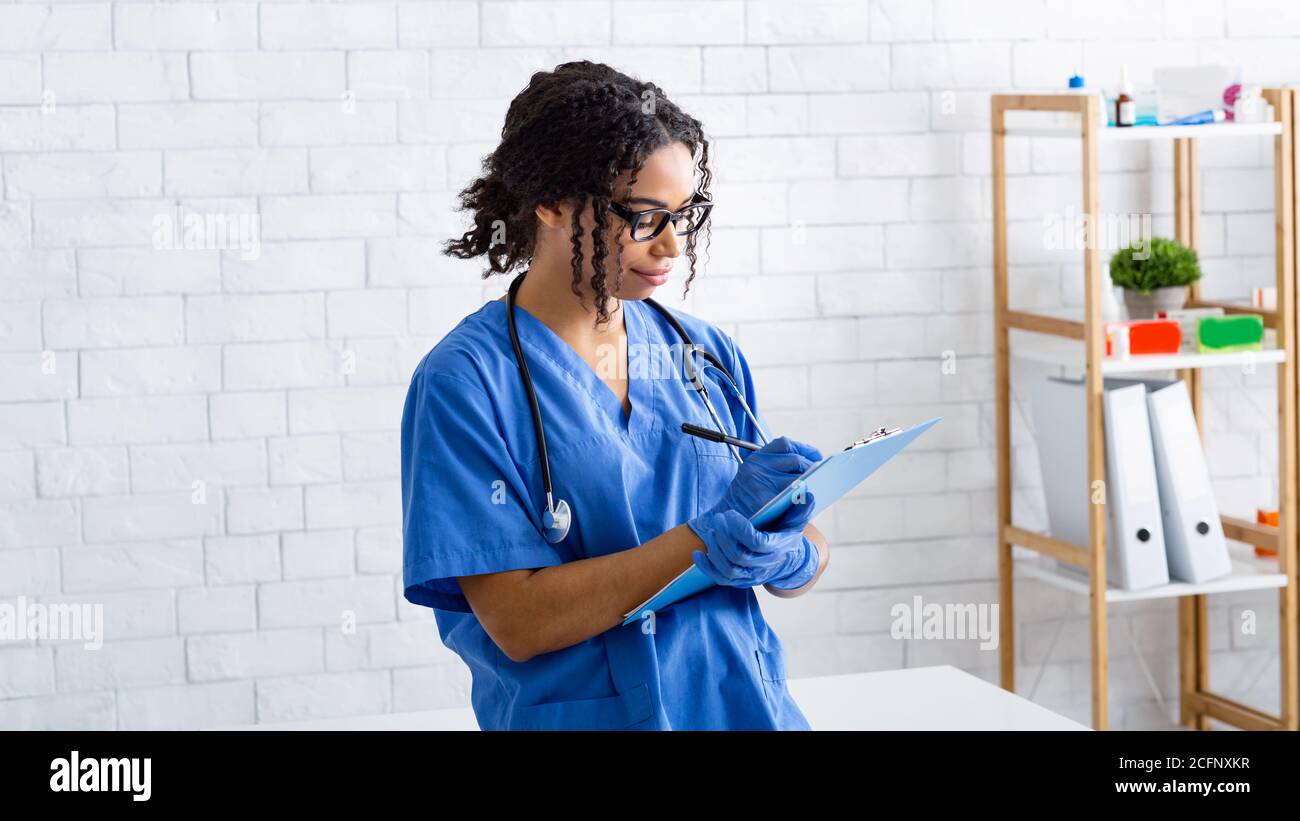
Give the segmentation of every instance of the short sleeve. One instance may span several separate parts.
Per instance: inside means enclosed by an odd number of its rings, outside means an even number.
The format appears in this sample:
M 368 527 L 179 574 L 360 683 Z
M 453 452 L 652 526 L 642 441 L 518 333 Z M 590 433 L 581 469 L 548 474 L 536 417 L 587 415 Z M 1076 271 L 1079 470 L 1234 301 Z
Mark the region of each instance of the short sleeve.
M 472 612 L 455 577 L 563 564 L 563 558 L 541 534 L 539 510 L 532 514 L 527 486 L 501 432 L 499 417 L 485 390 L 464 379 L 425 371 L 417 368 L 405 401 L 401 430 L 401 469 L 405 597 L 411 602 L 437 609 Z

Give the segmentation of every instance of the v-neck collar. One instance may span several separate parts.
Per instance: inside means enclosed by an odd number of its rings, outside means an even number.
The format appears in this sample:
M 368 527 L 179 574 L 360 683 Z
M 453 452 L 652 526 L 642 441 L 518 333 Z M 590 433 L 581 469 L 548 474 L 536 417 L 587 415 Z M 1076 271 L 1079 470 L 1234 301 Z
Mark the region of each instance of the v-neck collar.
M 646 363 L 638 361 L 646 355 L 644 318 L 640 314 L 641 307 L 636 300 L 622 300 L 622 308 L 627 338 L 627 357 L 628 393 L 631 410 L 626 412 L 612 389 L 603 382 L 592 366 L 546 324 L 519 305 L 515 305 L 515 316 L 521 344 L 532 350 L 528 353 L 537 355 L 556 369 L 575 387 L 583 391 L 601 408 L 614 426 L 621 431 L 630 432 L 645 428 L 653 416 L 654 392 L 649 380 L 638 375 Z M 503 316 L 508 307 L 506 300 L 494 300 L 501 303 Z M 545 398 L 538 397 L 545 415 Z

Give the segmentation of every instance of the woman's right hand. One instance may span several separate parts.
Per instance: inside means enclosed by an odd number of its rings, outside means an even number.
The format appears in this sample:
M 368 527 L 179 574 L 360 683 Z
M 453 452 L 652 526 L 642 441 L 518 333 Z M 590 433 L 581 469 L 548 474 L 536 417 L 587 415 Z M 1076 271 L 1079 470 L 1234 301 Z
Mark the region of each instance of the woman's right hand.
M 799 504 L 794 504 L 774 523 L 772 529 L 763 531 L 755 529 L 750 521 L 733 510 L 701 516 L 687 524 L 705 544 L 706 552 L 695 551 L 692 558 L 695 566 L 719 586 L 748 587 L 769 584 L 782 589 L 796 589 L 806 584 L 816 575 L 820 562 L 820 552 L 803 533 L 815 509 L 815 500 L 809 491 Z
M 812 446 L 784 436 L 768 442 L 762 449 L 746 452 L 737 473 L 719 500 L 701 515 L 735 510 L 746 518 L 752 517 L 764 504 L 788 486 L 816 462 L 822 460 L 822 453 Z

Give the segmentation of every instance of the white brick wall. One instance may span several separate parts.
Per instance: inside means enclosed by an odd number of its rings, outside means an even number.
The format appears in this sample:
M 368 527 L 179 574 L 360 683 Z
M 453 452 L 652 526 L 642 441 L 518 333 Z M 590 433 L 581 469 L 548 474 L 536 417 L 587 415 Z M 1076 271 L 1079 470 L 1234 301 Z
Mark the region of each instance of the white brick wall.
M 402 602 L 396 424 L 412 366 L 454 323 L 504 287 L 479 283 L 477 266 L 438 256 L 438 243 L 461 228 L 452 200 L 498 137 L 506 106 L 532 73 L 573 58 L 598 59 L 657 82 L 712 134 L 718 206 L 709 266 L 684 305 L 736 335 L 755 368 L 766 414 L 777 429 L 829 449 L 873 426 L 943 415 L 946 421 L 826 518 L 836 558 L 815 595 L 764 606 L 786 643 L 795 676 L 953 662 L 995 681 L 997 655 L 964 643 L 891 639 L 888 608 L 917 594 L 933 601 L 995 602 L 988 93 L 1058 86 L 1077 68 L 1094 84 L 1113 85 L 1124 62 L 1141 84 L 1158 63 L 1235 61 L 1253 81 L 1300 81 L 1300 18 L 1287 0 L 1122 0 L 877 0 L 650 2 L 644 0 L 80 3 L 0 2 L 0 599 L 104 605 L 105 647 L 22 640 L 0 648 L 0 727 L 190 728 L 467 704 L 469 673 L 439 642 L 430 613 Z M 1272 277 L 1270 147 L 1250 142 L 1203 146 L 1205 292 L 1234 297 Z M 1081 306 L 1080 260 L 1042 247 L 1042 211 L 1078 205 L 1078 155 L 1060 142 L 1009 140 L 1012 292 L 1016 304 L 1046 310 Z M 1275 492 L 1271 375 L 1209 374 L 1208 450 L 1224 508 L 1245 515 Z M 1031 688 L 1062 614 L 1067 619 L 1033 698 L 1088 721 L 1087 611 L 1080 600 L 1022 581 L 1017 602 L 1022 687 Z M 1241 595 L 1211 602 L 1216 685 L 1265 709 L 1276 710 L 1276 613 L 1272 597 Z M 1125 635 L 1136 628 L 1167 701 L 1176 699 L 1174 605 L 1159 601 L 1112 611 L 1111 716 L 1116 727 L 1164 726 Z M 1168 147 L 1129 145 L 1104 150 L 1103 209 L 1155 211 L 1158 232 L 1172 230 Z M 182 213 L 260 217 L 257 254 L 237 245 L 155 251 L 156 220 Z M 1036 459 L 1024 406 L 1014 411 L 1017 519 L 1031 527 L 1043 523 Z M 1244 607 L 1263 615 L 1259 637 L 1230 630 Z M 942 351 L 957 353 L 957 373 L 940 373 Z M 1044 370 L 1018 367 L 1018 386 Z

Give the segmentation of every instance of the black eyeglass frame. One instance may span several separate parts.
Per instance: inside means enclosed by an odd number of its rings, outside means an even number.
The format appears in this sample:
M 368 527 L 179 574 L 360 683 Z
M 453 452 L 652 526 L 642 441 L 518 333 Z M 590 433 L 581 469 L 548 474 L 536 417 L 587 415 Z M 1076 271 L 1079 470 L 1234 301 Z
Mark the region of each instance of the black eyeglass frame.
M 697 225 L 684 232 L 675 232 L 677 236 L 687 236 L 697 231 L 707 223 L 714 203 L 697 192 L 688 205 L 677 211 L 671 211 L 666 208 L 655 208 L 638 211 L 633 211 L 624 204 L 616 202 L 610 202 L 610 210 L 628 223 L 630 236 L 637 242 L 651 241 L 658 237 L 669 224 L 674 223 L 689 211 L 703 207 L 703 212 Z M 636 234 L 638 222 L 644 217 L 651 214 L 663 214 L 668 215 L 649 236 L 638 238 Z

